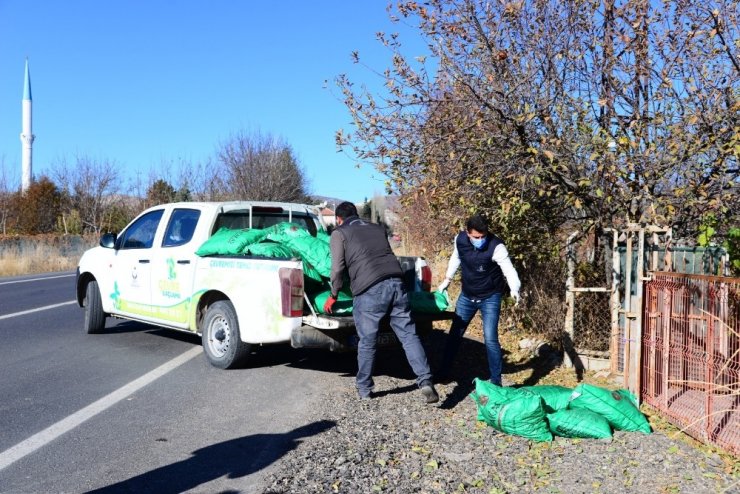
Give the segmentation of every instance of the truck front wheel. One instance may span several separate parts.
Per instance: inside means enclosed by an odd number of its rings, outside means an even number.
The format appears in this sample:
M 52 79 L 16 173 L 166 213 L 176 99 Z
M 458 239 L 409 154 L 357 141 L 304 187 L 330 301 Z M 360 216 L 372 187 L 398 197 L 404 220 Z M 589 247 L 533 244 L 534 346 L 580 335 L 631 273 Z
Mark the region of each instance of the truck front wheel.
M 251 345 L 241 341 L 236 313 L 230 301 L 217 301 L 208 308 L 203 322 L 202 337 L 202 344 L 207 359 L 213 366 L 223 369 L 229 369 L 242 366 L 250 354 Z
M 91 334 L 99 333 L 103 331 L 105 327 L 106 317 L 102 307 L 101 296 L 97 281 L 92 280 L 87 284 L 84 304 L 85 308 L 84 326 L 86 333 Z

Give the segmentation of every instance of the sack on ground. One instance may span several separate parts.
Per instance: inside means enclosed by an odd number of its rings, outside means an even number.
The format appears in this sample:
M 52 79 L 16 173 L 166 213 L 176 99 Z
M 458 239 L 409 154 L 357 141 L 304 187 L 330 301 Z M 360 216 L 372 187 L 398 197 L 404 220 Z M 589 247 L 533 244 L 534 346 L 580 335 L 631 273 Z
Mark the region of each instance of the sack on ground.
M 552 441 L 553 437 L 545 420 L 546 416 L 542 399 L 537 395 L 526 390 L 497 386 L 489 382 L 475 378 L 475 390 L 471 395 L 478 407 L 478 420 L 482 420 L 499 431 L 520 436 L 537 441 Z
M 573 390 L 564 386 L 554 385 L 537 385 L 533 386 L 527 386 L 519 388 L 520 389 L 527 390 L 540 396 L 543 400 L 546 412 L 551 413 L 568 408 L 567 407 Z
M 200 246 L 196 252 L 197 256 L 220 255 L 236 255 L 241 254 L 247 245 L 260 241 L 266 234 L 264 230 L 252 229 L 230 229 L 223 227 L 215 233 Z
M 586 409 L 563 409 L 547 415 L 550 431 L 557 436 L 569 438 L 580 438 L 607 439 L 612 437 L 612 430 L 608 421 L 602 416 L 596 413 Z
M 409 293 L 409 299 L 410 307 L 413 312 L 430 313 L 437 313 L 445 311 L 449 307 L 449 302 L 445 294 L 437 291 L 433 292 L 419 291 Z
M 615 430 L 632 431 L 639 431 L 647 434 L 651 433 L 651 428 L 646 418 L 640 411 L 637 406 L 636 400 L 628 390 L 624 389 L 614 391 L 589 384 L 581 383 L 574 389 L 568 407 L 574 409 L 578 408 L 586 409 L 599 414 L 606 418 L 609 423 Z

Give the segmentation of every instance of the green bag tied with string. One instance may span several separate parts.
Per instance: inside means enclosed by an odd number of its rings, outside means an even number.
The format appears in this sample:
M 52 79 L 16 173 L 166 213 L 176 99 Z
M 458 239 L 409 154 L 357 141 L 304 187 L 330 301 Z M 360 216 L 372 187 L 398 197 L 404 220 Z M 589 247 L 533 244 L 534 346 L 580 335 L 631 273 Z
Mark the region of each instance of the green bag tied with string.
M 541 397 L 529 391 L 507 387 L 501 387 L 486 381 L 477 378 L 474 380 L 475 390 L 470 396 L 476 402 L 478 410 L 478 418 L 494 428 L 504 433 L 516 435 L 537 441 L 552 441 L 553 437 L 545 419 L 546 415 L 543 402 Z

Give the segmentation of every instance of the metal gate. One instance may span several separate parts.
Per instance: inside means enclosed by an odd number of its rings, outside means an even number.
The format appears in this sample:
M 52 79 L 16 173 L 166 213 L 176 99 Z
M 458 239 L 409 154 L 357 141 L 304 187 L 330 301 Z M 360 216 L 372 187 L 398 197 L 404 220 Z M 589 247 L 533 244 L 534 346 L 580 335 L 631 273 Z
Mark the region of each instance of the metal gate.
M 566 316 L 565 320 L 566 344 L 565 365 L 578 367 L 580 363 L 572 361 L 582 354 L 598 355 L 609 359 L 612 374 L 624 374 L 624 382 L 629 383 L 631 374 L 637 372 L 631 356 L 634 352 L 634 343 L 639 336 L 642 283 L 646 278 L 647 270 L 657 270 L 659 265 L 673 266 L 671 256 L 665 254 L 665 246 L 671 243 L 671 229 L 652 225 L 631 224 L 621 229 L 606 229 L 601 236 L 584 236 L 574 233 L 569 237 L 566 248 L 568 276 L 566 283 Z M 582 276 L 583 265 L 592 265 L 591 271 L 597 275 Z M 636 394 L 636 385 L 630 389 Z M 664 255 L 658 254 L 662 246 Z
M 645 284 L 645 298 L 641 350 L 641 365 L 639 369 L 640 396 L 643 400 L 663 413 L 686 432 L 700 440 L 714 443 L 740 455 L 740 279 L 671 273 L 656 273 Z

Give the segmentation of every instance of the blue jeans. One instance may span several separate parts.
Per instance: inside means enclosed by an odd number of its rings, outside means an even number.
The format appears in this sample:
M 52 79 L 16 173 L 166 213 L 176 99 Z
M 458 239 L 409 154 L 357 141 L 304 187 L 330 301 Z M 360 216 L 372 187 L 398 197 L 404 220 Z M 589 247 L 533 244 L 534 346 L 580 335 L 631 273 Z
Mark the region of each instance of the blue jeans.
M 490 382 L 501 386 L 502 362 L 502 353 L 498 335 L 498 326 L 501 303 L 501 293 L 495 293 L 484 300 L 467 297 L 464 293 L 460 295 L 456 303 L 455 314 L 445 347 L 444 354 L 439 374 L 443 376 L 448 375 L 451 369 L 453 360 L 459 348 L 466 329 L 478 310 L 480 310 L 483 322 L 483 330 L 490 376 Z
M 377 337 L 380 321 L 385 315 L 390 315 L 390 324 L 402 346 L 409 364 L 417 377 L 416 382 L 419 386 L 426 381 L 431 381 L 432 376 L 422 344 L 416 332 L 415 325 L 410 316 L 409 298 L 400 278 L 392 278 L 380 281 L 361 294 L 354 297 L 353 304 L 353 315 L 359 339 L 358 348 L 358 370 L 356 378 L 356 385 L 360 395 L 365 396 L 373 390 L 374 382 L 372 377 L 375 359 Z

